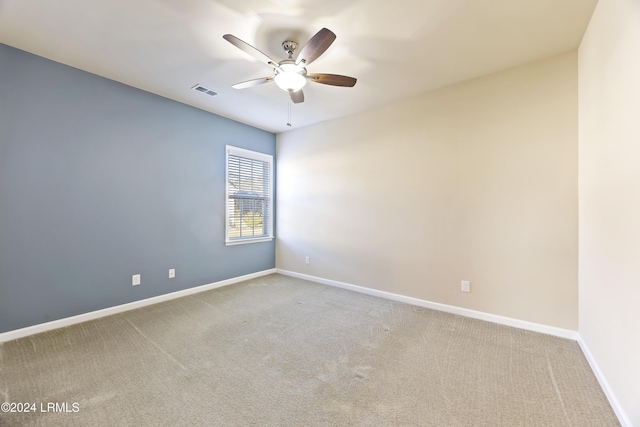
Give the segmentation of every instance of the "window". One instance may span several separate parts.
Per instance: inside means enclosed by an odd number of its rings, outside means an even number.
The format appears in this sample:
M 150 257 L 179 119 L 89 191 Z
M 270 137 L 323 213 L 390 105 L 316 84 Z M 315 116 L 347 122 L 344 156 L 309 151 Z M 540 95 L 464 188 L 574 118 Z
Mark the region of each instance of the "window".
M 273 156 L 231 146 L 226 146 L 226 234 L 225 243 L 228 245 L 273 240 L 273 202 L 272 198 Z

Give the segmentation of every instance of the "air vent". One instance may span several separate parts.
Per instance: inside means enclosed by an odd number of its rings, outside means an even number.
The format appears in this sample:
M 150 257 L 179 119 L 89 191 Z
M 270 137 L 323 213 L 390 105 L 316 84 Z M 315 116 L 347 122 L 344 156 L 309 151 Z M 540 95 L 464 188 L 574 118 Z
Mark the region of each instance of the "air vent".
M 197 84 L 191 88 L 195 90 L 204 93 L 208 95 L 213 96 L 217 95 L 217 93 L 201 85 Z

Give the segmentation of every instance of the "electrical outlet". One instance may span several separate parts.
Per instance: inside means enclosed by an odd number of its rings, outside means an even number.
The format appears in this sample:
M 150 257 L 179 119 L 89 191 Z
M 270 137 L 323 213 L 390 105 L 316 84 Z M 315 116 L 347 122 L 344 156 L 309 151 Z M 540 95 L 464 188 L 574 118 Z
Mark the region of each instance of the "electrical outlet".
M 175 278 L 176 273 L 175 270 L 176 269 L 169 269 L 168 276 L 171 280 L 171 278 Z
M 132 276 L 132 286 L 140 285 L 141 283 L 141 276 L 140 274 L 136 274 Z
M 305 257 L 305 262 L 306 264 L 310 264 L 310 257 L 308 256 Z
M 471 292 L 470 286 L 470 282 L 468 281 L 463 281 L 465 280 L 461 281 L 461 291 L 464 292 Z

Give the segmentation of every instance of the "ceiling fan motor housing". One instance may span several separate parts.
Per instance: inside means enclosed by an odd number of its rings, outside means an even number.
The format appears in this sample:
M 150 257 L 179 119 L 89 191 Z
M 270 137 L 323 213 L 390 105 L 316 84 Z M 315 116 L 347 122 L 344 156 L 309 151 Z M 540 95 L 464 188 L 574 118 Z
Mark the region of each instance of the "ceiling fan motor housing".
M 292 56 L 293 52 L 297 49 L 298 45 L 298 43 L 294 41 L 287 40 L 282 43 L 282 46 L 289 56 Z

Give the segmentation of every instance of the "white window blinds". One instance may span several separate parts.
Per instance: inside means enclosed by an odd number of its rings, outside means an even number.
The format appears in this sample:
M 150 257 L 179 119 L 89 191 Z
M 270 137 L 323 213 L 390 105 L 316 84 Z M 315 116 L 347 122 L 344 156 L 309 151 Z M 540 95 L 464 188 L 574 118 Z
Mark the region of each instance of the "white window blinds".
M 272 190 L 273 158 L 269 155 L 235 147 L 227 146 L 226 169 L 227 185 L 226 194 L 227 200 L 226 207 L 226 244 L 233 244 L 269 240 L 273 239 L 273 220 L 272 215 L 273 209 Z

